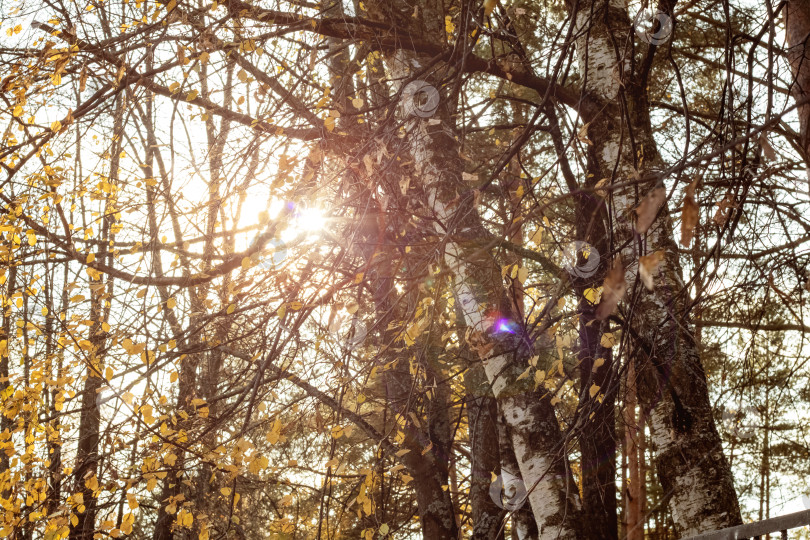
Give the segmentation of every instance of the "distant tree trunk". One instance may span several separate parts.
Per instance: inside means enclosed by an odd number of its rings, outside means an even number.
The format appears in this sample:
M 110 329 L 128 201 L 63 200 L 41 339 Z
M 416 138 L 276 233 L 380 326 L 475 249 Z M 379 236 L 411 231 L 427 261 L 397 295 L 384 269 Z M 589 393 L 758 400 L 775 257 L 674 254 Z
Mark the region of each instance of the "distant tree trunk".
M 444 381 L 437 385 L 429 395 L 416 391 L 408 360 L 400 357 L 393 368 L 384 372 L 387 400 L 394 412 L 404 420 L 403 428 L 405 435 L 403 446 L 410 451 L 402 459 L 414 479 L 412 483 L 416 496 L 423 537 L 441 540 L 454 540 L 459 536 L 455 510 L 448 489 L 449 469 L 452 435 L 448 412 L 449 406 L 449 392 Z M 424 401 L 423 414 L 419 414 L 425 425 L 414 421 L 415 412 L 419 401 Z M 430 343 L 424 343 L 428 355 L 434 354 Z M 437 381 L 436 373 L 428 371 L 425 376 Z M 426 359 L 419 363 L 426 367 L 431 360 Z
M 599 343 L 603 329 L 608 327 L 595 320 L 595 307 L 582 295 L 579 299 L 579 329 L 580 345 L 578 357 L 580 364 L 580 406 L 587 419 L 580 435 L 583 504 L 591 530 L 591 537 L 609 540 L 616 540 L 618 536 L 616 490 L 616 456 L 617 448 L 615 400 L 618 388 L 613 365 L 612 351 Z M 591 398 L 591 388 L 595 389 Z
M 470 442 L 471 477 L 469 494 L 473 524 L 472 540 L 503 540 L 503 534 L 501 530 L 502 512 L 490 495 L 491 475 L 500 473 L 499 439 L 493 435 L 497 432 L 497 404 L 491 390 L 482 366 L 475 358 L 464 377 Z
M 173 528 L 174 516 L 167 511 L 167 506 L 187 489 L 182 482 L 185 460 L 185 451 L 176 448 L 176 468 L 165 475 L 158 500 L 159 507 L 153 532 L 153 540 L 171 540 L 174 536 Z M 217 147 L 209 146 L 209 166 L 213 165 L 209 182 L 209 205 L 207 211 L 207 232 L 204 248 L 204 271 L 211 267 L 214 248 L 213 226 L 219 213 L 218 195 L 219 189 L 218 176 L 221 172 L 221 149 L 224 141 Z M 192 412 L 191 400 L 197 396 L 198 365 L 204 353 L 195 352 L 180 360 L 177 395 L 175 405 L 177 411 Z M 162 191 L 168 197 L 171 192 L 169 172 L 162 159 L 157 142 L 152 101 L 146 101 L 145 111 L 141 111 L 148 144 L 146 151 L 148 168 L 144 169 L 145 174 L 153 174 L 156 163 L 160 174 Z M 188 327 L 199 328 L 207 312 L 204 302 L 210 285 L 205 283 L 195 287 L 190 287 L 188 292 L 191 314 Z M 167 200 L 176 242 L 182 244 L 183 238 L 173 201 Z M 197 350 L 202 344 L 201 333 L 195 332 L 186 339 L 181 337 L 180 344 Z M 217 138 L 213 121 L 209 118 L 206 122 L 206 132 L 210 141 Z M 171 328 L 177 333 L 178 323 L 172 312 L 169 317 Z M 226 84 L 224 100 L 227 106 L 232 88 Z M 182 260 L 184 276 L 188 277 L 190 270 L 186 260 Z M 213 523 L 221 524 L 220 515 L 209 516 Z M 168 291 L 159 289 L 161 298 L 164 303 Z M 201 79 L 205 81 L 206 67 L 201 66 Z M 147 57 L 147 66 L 151 67 L 153 59 L 151 55 Z M 228 124 L 223 120 L 222 130 L 228 130 Z M 198 485 L 200 491 L 206 491 L 208 486 Z M 155 269 L 162 273 L 162 267 L 159 263 Z M 157 195 L 148 189 L 147 196 Z M 206 482 L 210 481 L 210 475 L 204 477 Z M 152 227 L 157 227 L 156 223 L 150 221 Z
M 62 440 L 59 428 L 59 412 L 56 406 L 57 397 L 59 390 L 54 388 L 45 396 L 48 403 L 48 413 L 51 418 L 47 425 L 48 440 L 47 445 L 49 457 L 48 472 L 48 492 L 45 506 L 47 514 L 53 513 L 59 505 L 61 495 L 62 477 Z M 63 349 L 57 347 L 59 333 L 54 328 L 54 322 L 58 314 L 66 311 L 68 303 L 68 291 L 62 286 L 61 305 L 57 307 L 55 269 L 51 269 L 48 273 L 49 281 L 43 289 L 48 313 L 45 325 L 46 353 L 46 373 L 54 380 L 60 380 L 62 376 L 63 364 Z M 63 284 L 68 281 L 67 276 L 68 268 L 65 264 Z
M 0 415 L 0 441 L 5 445 L 13 445 L 12 433 L 14 429 L 14 420 L 5 412 L 17 408 L 6 406 L 6 402 L 13 397 L 13 386 L 10 381 L 9 358 L 9 350 L 11 346 L 11 336 L 13 320 L 11 308 L 11 299 L 17 287 L 17 266 L 8 266 L 8 276 L 6 276 L 6 289 L 2 307 L 2 347 L 0 347 L 0 405 L 2 405 L 2 415 Z M 12 474 L 10 468 L 9 454 L 4 451 L 0 451 L 0 497 L 8 500 L 12 485 Z
M 386 226 L 382 225 L 378 228 L 368 227 L 361 243 L 364 258 L 369 264 L 366 272 L 372 289 L 381 356 L 393 367 L 382 372 L 386 393 L 386 402 L 393 412 L 402 419 L 401 428 L 405 434 L 402 446 L 409 451 L 401 458 L 413 480 L 410 485 L 415 492 L 423 537 L 441 540 L 455 540 L 458 536 L 456 513 L 448 488 L 453 435 L 449 417 L 450 389 L 438 361 L 438 356 L 444 349 L 438 346 L 436 330 L 428 330 L 415 338 L 414 350 L 418 351 L 413 361 L 423 370 L 426 381 L 434 387 L 427 391 L 417 391 L 409 359 L 400 355 L 395 356 L 393 347 L 399 332 L 390 328 L 388 324 L 400 314 L 401 308 L 393 301 L 398 297 L 394 285 L 395 270 L 401 262 L 392 248 L 396 240 L 385 234 Z M 372 204 L 371 215 L 382 216 L 381 210 Z
M 641 506 L 642 502 L 639 447 L 638 443 L 639 437 L 639 432 L 636 414 L 637 401 L 636 392 L 636 376 L 632 361 L 628 365 L 625 389 L 625 400 L 623 413 L 625 430 L 625 447 L 624 451 L 627 457 L 629 485 L 624 494 L 625 500 L 625 506 L 626 540 L 643 540 L 644 534 L 643 525 L 641 521 Z
M 90 347 L 85 358 L 86 365 L 84 387 L 82 393 L 76 464 L 73 474 L 76 489 L 82 494 L 85 511 L 78 514 L 77 524 L 70 527 L 69 540 L 89 540 L 94 537 L 97 512 L 97 498 L 94 490 L 89 483 L 94 479 L 99 487 L 103 482 L 99 477 L 99 434 L 101 418 L 98 398 L 105 378 L 105 364 L 108 321 L 110 312 L 108 299 L 112 297 L 113 287 L 113 277 L 101 273 L 97 283 L 90 287 L 91 299 L 90 318 L 93 322 L 89 331 Z M 118 185 L 122 135 L 126 105 L 124 94 L 118 94 L 115 101 L 109 180 L 112 185 Z M 110 229 L 113 219 L 111 213 L 105 212 L 101 222 L 98 249 L 95 257 L 109 267 L 113 265 L 113 256 L 109 249 Z
M 680 260 L 665 202 L 661 216 L 639 237 L 635 231 L 632 217 L 641 201 L 655 186 L 654 182 L 633 183 L 629 181 L 644 172 L 663 168 L 663 164 L 652 135 L 646 91 L 645 73 L 634 73 L 631 25 L 625 6 L 602 0 L 586 0 L 576 3 L 577 53 L 585 90 L 591 98 L 602 105 L 599 113 L 592 116 L 588 129 L 590 159 L 599 166 L 602 176 L 624 186 L 612 189 L 608 198 L 613 217 L 622 220 L 612 226 L 613 249 L 620 249 L 629 293 L 633 296 L 632 317 L 625 325 L 639 376 L 639 399 L 645 411 L 649 411 L 656 454 L 656 467 L 663 490 L 670 495 L 669 504 L 678 535 L 687 536 L 740 523 L 741 519 L 732 476 L 714 423 L 705 375 L 688 317 L 689 302 L 684 296 Z M 661 251 L 663 256 L 654 291 L 647 291 L 637 280 L 638 256 Z M 627 109 L 633 130 L 626 127 Z
M 586 284 L 577 284 L 575 288 L 578 298 L 579 332 L 578 354 L 580 377 L 580 412 L 583 416 L 584 427 L 579 434 L 581 455 L 583 506 L 590 529 L 590 537 L 608 540 L 616 540 L 618 536 L 616 489 L 616 464 L 617 446 L 615 401 L 619 386 L 613 362 L 612 350 L 601 345 L 601 337 L 608 324 L 596 319 L 596 307 L 585 295 Z M 603 253 L 607 251 L 603 245 L 599 245 L 598 250 Z
M 788 0 L 785 9 L 786 40 L 788 48 L 788 58 L 793 76 L 792 93 L 797 102 L 805 101 L 810 98 L 810 34 L 810 0 Z M 810 102 L 799 105 L 798 112 L 800 127 L 800 144 L 804 154 L 803 156 L 808 172 L 808 179 L 810 179 Z

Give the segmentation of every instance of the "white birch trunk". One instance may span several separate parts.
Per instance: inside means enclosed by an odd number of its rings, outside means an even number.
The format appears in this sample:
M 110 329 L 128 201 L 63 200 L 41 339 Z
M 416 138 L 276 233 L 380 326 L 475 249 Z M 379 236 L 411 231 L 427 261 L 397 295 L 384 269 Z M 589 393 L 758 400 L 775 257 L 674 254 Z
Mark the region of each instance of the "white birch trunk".
M 682 273 L 666 204 L 659 217 L 641 238 L 634 232 L 635 208 L 655 186 L 648 182 L 614 189 L 609 200 L 612 206 L 614 247 L 625 245 L 620 254 L 627 270 L 628 296 L 637 292 L 629 325 L 635 334 L 631 350 L 639 375 L 639 400 L 643 410 L 649 410 L 656 456 L 656 467 L 679 535 L 687 536 L 740 523 L 739 509 L 729 465 L 723 454 L 720 439 L 713 421 L 706 380 L 692 329 L 688 326 L 687 311 L 688 295 L 683 294 Z M 661 168 L 662 162 L 653 140 L 642 89 L 635 87 L 630 45 L 633 35 L 625 1 L 620 0 L 579 1 L 576 16 L 578 34 L 577 47 L 580 73 L 585 78 L 584 91 L 603 105 L 601 113 L 591 121 L 587 135 L 593 143 L 592 155 L 605 177 L 612 178 L 614 184 L 629 183 L 637 177 L 634 164 L 639 152 L 643 152 L 642 166 Z M 656 251 L 665 253 L 653 291 L 648 291 L 638 282 L 638 258 Z M 636 155 L 631 148 L 631 135 L 620 107 L 620 90 L 629 111 Z M 642 251 L 637 251 L 641 239 Z
M 449 238 L 445 246 L 445 262 L 455 274 L 455 293 L 466 324 L 484 348 L 491 347 L 491 353 L 483 359 L 484 368 L 501 413 L 506 420 L 522 479 L 528 489 L 528 500 L 542 538 L 579 539 L 577 518 L 581 508 L 577 488 L 564 464 L 565 450 L 557 421 L 548 398 L 534 392 L 531 386 L 515 379 L 525 368 L 527 354 L 514 358 L 498 351 L 514 350 L 515 343 L 503 343 L 492 334 L 494 319 L 491 312 L 505 313 L 509 310 L 498 263 L 487 254 L 476 253 L 478 247 L 467 247 Z M 418 181 L 435 216 L 437 233 L 443 237 L 451 223 L 456 223 L 450 232 L 455 237 L 482 238 L 483 228 L 469 192 L 461 180 L 463 166 L 459 157 L 459 150 L 446 109 L 441 107 L 432 118 L 413 117 L 407 121 L 406 143 L 415 167 Z M 406 85 L 414 70 L 420 67 L 419 59 L 406 51 L 400 51 L 388 58 L 387 65 L 392 79 Z

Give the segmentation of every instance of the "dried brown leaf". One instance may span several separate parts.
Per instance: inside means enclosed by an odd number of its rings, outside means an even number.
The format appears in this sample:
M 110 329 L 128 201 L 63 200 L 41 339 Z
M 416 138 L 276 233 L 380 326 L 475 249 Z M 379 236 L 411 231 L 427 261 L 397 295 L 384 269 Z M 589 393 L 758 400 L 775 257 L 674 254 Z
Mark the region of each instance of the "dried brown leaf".
M 694 236 L 694 232 L 699 220 L 699 208 L 696 201 L 695 192 L 699 178 L 696 178 L 686 189 L 681 219 L 681 244 L 685 247 L 689 246 Z
M 610 182 L 610 178 L 601 178 L 594 187 L 594 191 L 597 196 L 604 198 L 607 196 L 608 191 L 607 187 Z
M 639 257 L 639 274 L 643 283 L 648 290 L 654 290 L 654 277 L 660 264 L 664 257 L 664 251 L 657 251 L 649 255 Z
M 649 229 L 656 217 L 658 211 L 666 199 L 666 189 L 663 187 L 657 187 L 648 193 L 641 203 L 636 209 L 637 218 L 636 223 L 636 231 L 643 234 Z
M 577 138 L 582 142 L 587 144 L 593 146 L 592 141 L 588 139 L 588 128 L 591 123 L 585 123 L 580 129 L 577 134 Z
M 601 301 L 596 311 L 596 318 L 602 321 L 612 314 L 623 297 L 626 291 L 626 284 L 624 276 L 624 267 L 619 256 L 614 261 L 612 268 L 608 272 L 603 285 Z
M 777 157 L 776 153 L 773 147 L 770 143 L 768 139 L 767 133 L 764 131 L 759 134 L 759 143 L 763 151 L 765 158 L 770 161 L 776 161 Z
M 732 193 L 728 192 L 722 200 L 715 205 L 719 207 L 713 218 L 714 222 L 721 227 L 725 224 L 729 217 L 731 209 L 736 207 Z

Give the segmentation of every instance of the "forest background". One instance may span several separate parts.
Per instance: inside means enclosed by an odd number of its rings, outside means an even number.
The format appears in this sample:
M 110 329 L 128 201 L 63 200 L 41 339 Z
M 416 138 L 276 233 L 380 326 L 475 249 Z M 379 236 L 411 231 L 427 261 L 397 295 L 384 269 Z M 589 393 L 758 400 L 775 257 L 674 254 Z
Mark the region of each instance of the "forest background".
M 810 177 L 810 1 L 666 0 L 652 6 L 613 0 L 365 0 L 157 0 L 0 0 L 0 167 L 0 328 L 0 536 L 18 539 L 321 538 L 677 538 L 810 507 L 807 326 Z

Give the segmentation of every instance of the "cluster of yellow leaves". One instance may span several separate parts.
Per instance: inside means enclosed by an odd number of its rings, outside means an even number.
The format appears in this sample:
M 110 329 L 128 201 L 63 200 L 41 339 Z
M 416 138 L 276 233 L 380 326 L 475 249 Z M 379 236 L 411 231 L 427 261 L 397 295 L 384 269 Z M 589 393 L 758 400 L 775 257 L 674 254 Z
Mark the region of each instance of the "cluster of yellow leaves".
M 502 277 L 506 277 L 508 275 L 513 280 L 517 280 L 520 284 L 524 284 L 528 278 L 528 269 L 525 267 L 521 267 L 515 263 L 511 265 L 506 265 L 502 267 Z
M 373 500 L 373 496 L 375 485 L 375 478 L 373 472 L 369 469 L 362 469 L 358 472 L 365 475 L 364 480 L 360 486 L 358 496 L 348 504 L 349 509 L 356 503 L 360 505 L 357 511 L 358 518 L 362 518 L 363 513 L 368 516 L 373 515 L 375 506 Z

